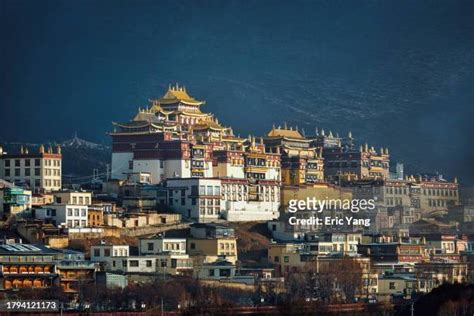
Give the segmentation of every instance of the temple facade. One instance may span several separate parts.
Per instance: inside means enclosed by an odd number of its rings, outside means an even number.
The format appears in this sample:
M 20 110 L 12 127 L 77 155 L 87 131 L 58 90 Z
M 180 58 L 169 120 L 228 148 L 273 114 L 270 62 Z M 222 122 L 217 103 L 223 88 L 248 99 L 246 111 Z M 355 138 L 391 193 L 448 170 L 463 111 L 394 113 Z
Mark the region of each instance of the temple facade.
M 312 146 L 313 140 L 305 137 L 296 129 L 281 126 L 277 127 L 274 126 L 267 134 L 263 140 L 269 152 L 281 155 L 281 180 L 284 185 L 298 185 L 310 183 L 324 182 L 324 160 L 322 156 L 322 147 Z
M 376 151 L 373 146 L 371 148 L 367 143 L 358 149 L 353 148 L 353 146 L 333 146 L 324 148 L 323 155 L 325 162 L 325 179 L 332 182 L 339 182 L 347 180 L 362 179 L 380 179 L 384 180 L 389 178 L 390 156 L 387 148 L 381 148 L 380 151 Z
M 125 179 L 137 174 L 151 184 L 161 184 L 173 187 L 178 183 L 191 187 L 188 182 L 195 178 L 204 181 L 210 181 L 214 179 L 223 180 L 223 191 L 232 183 L 237 181 L 242 194 L 238 196 L 221 194 L 218 204 L 213 197 L 211 208 L 207 205 L 193 204 L 197 198 L 190 197 L 179 204 L 173 203 L 172 208 L 187 217 L 206 222 L 224 218 L 228 220 L 269 220 L 278 217 L 279 199 L 279 186 L 281 178 L 281 166 L 280 153 L 269 150 L 262 139 L 251 136 L 244 138 L 235 136 L 231 128 L 223 126 L 213 114 L 201 112 L 201 108 L 205 103 L 190 96 L 184 87 L 170 86 L 162 98 L 150 100 L 150 105 L 144 109 L 140 108 L 135 116 L 129 123 L 113 123 L 115 129 L 110 134 L 112 138 L 112 170 L 111 175 L 113 179 Z M 169 201 L 174 201 L 174 190 L 169 190 Z M 199 203 L 210 203 L 204 197 Z M 231 185 L 229 190 L 235 187 Z

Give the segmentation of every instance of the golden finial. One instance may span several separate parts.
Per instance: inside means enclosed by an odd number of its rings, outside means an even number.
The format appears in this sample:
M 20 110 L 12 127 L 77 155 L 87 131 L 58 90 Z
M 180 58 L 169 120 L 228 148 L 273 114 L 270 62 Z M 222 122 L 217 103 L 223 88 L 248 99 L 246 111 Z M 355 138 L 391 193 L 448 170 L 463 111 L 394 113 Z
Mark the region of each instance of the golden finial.
M 458 178 L 456 177 L 454 177 L 454 183 L 458 184 L 456 183 L 458 183 Z
M 45 149 L 43 144 L 42 143 L 39 147 L 39 152 L 40 154 L 44 154 Z
M 27 147 L 25 147 L 25 154 L 28 155 L 29 153 L 29 151 Z
M 20 154 L 23 155 L 24 153 L 24 149 L 23 145 L 21 145 L 20 150 Z
M 385 154 L 388 155 L 389 155 L 389 150 L 387 146 L 385 149 Z
M 348 136 L 349 139 L 352 139 L 352 133 L 353 132 L 349 131 Z
M 363 152 L 363 147 L 361 144 L 359 150 L 361 152 Z
M 58 144 L 56 150 L 57 150 L 57 154 L 61 154 L 62 152 L 61 145 Z

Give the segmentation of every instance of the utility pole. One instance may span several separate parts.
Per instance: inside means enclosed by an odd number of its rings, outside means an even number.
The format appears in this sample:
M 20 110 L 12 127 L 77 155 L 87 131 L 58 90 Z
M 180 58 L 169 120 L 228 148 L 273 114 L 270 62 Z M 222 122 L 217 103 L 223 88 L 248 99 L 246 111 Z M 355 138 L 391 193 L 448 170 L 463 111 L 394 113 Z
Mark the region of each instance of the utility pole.
M 161 297 L 161 316 L 164 316 L 164 306 L 163 297 Z

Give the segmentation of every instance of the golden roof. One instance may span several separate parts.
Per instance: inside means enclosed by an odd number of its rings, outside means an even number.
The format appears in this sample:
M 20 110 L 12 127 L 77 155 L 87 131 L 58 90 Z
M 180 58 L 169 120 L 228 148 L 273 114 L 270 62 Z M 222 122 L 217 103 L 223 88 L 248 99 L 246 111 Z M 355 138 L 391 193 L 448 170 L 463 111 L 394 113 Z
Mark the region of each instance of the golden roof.
M 180 87 L 179 87 L 177 83 L 175 87 L 170 85 L 167 92 L 166 92 L 164 96 L 159 99 L 155 100 L 161 104 L 173 104 L 179 102 L 186 104 L 193 105 L 201 105 L 205 103 L 204 101 L 200 101 L 195 99 L 188 94 L 185 87 L 184 86 Z
M 280 128 L 272 128 L 272 130 L 266 135 L 269 137 L 284 137 L 296 139 L 305 139 L 300 133 L 299 131 L 295 130 Z
M 204 130 L 209 129 L 220 130 L 224 130 L 228 128 L 222 126 L 214 121 L 206 120 L 193 125 L 193 130 Z

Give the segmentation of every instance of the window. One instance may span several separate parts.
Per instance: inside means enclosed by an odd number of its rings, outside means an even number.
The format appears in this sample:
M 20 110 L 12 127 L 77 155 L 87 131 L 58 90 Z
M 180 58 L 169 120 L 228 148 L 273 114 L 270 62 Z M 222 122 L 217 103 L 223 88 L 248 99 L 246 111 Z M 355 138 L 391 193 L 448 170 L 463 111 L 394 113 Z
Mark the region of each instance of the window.
M 139 265 L 139 261 L 137 260 L 130 260 L 130 262 L 129 266 L 132 267 L 138 267 Z
M 396 286 L 395 288 L 395 282 L 390 282 L 389 285 L 389 289 L 394 290 L 395 290 Z
M 17 159 L 15 161 L 15 167 L 20 167 L 20 161 L 21 160 Z
M 10 165 L 10 160 L 5 160 L 5 167 L 10 167 L 11 163 Z
M 72 216 L 72 209 L 69 209 L 67 210 L 68 216 Z
M 199 185 L 199 195 L 205 195 L 205 186 L 201 185 L 200 187 Z
M 28 167 L 30 166 L 30 159 L 25 159 L 25 166 Z
M 35 176 L 40 176 L 40 168 L 35 168 Z
M 190 245 L 190 249 L 195 249 L 196 247 L 195 243 L 191 243 Z
M 5 176 L 8 177 L 10 176 L 10 169 L 5 169 Z
M 207 186 L 207 195 L 213 195 L 213 187 L 211 186 Z
M 99 257 L 100 255 L 100 249 L 94 249 L 94 255 L 95 257 Z
M 146 267 L 152 267 L 152 260 L 147 260 L 146 263 Z
M 153 251 L 154 249 L 154 244 L 152 243 L 148 243 L 147 246 L 148 251 Z
M 30 173 L 30 169 L 28 168 L 26 169 L 25 170 L 25 176 L 30 176 L 31 174 Z
M 79 209 L 74 209 L 74 216 L 79 216 Z
M 106 257 L 110 257 L 110 249 L 106 248 L 105 250 L 104 248 L 104 256 Z
M 81 216 L 84 216 L 82 217 L 86 216 L 86 211 L 87 210 L 83 209 L 81 211 Z
M 20 170 L 21 169 L 17 168 L 15 170 L 15 176 L 18 177 L 20 176 Z
M 35 159 L 35 166 L 40 166 L 40 159 Z

